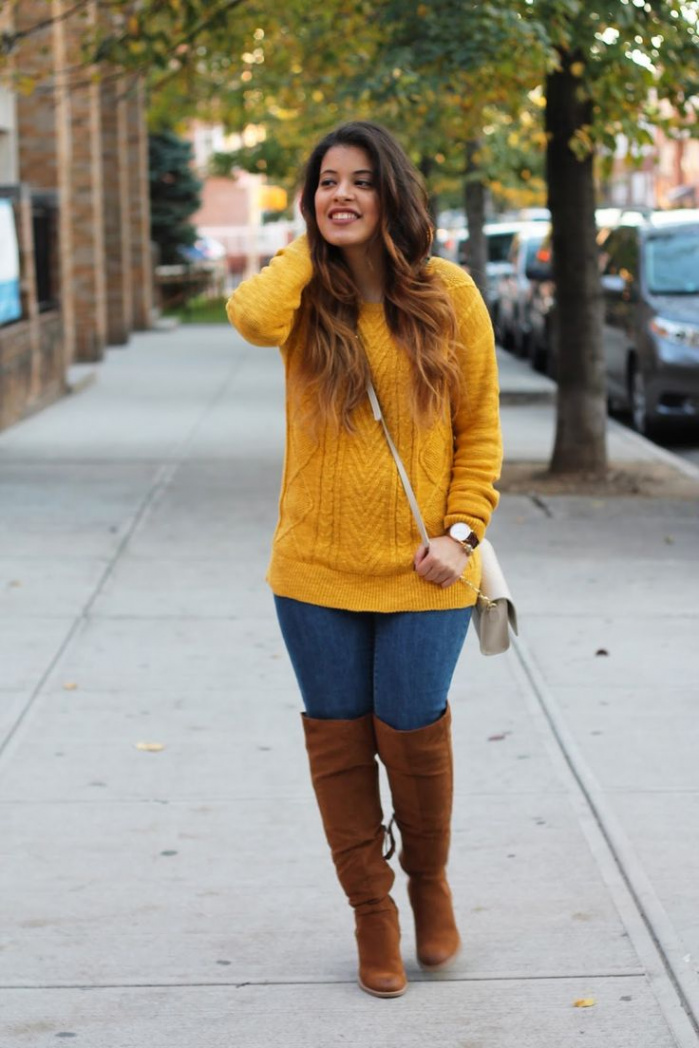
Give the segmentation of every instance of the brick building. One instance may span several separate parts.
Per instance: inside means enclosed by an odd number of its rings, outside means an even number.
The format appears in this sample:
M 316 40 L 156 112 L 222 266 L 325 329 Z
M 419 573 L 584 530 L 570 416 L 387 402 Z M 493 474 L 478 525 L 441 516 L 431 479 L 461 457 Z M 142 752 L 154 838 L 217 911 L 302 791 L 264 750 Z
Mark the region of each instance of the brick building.
M 81 22 L 70 14 L 71 0 L 24 0 L 19 4 L 5 4 L 0 15 L 0 30 L 24 32 L 51 18 L 49 25 L 24 37 L 12 60 L 15 71 L 38 80 L 31 94 L 14 93 L 0 85 L 0 196 L 13 202 L 20 259 L 21 318 L 0 326 L 0 429 L 65 392 L 67 371 L 71 363 L 102 360 L 106 346 L 127 343 L 131 331 L 151 326 L 153 288 L 148 176 L 148 148 L 143 85 L 136 77 L 105 70 L 99 82 L 88 69 L 68 76 L 66 71 L 77 64 Z M 87 19 L 105 18 L 95 0 L 86 7 Z

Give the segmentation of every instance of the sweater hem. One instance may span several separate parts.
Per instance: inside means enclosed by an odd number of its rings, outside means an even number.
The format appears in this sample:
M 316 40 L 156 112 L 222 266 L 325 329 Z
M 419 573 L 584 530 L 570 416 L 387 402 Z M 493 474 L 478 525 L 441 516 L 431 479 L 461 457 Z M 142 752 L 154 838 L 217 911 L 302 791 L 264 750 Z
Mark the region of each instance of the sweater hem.
M 474 589 L 459 580 L 446 589 L 425 580 L 413 571 L 387 576 L 365 576 L 335 570 L 323 565 L 292 560 L 274 551 L 265 579 L 275 595 L 321 606 L 353 611 L 388 613 L 407 611 L 449 610 L 471 607 L 475 604 L 477 595 Z M 477 551 L 472 556 L 468 572 L 468 581 L 477 587 L 480 580 L 480 558 Z

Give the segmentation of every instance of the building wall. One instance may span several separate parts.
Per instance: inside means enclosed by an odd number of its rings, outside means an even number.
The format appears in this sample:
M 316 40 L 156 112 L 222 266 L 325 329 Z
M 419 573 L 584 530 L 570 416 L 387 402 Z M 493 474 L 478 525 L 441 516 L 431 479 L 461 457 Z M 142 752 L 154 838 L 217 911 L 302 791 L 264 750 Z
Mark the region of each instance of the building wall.
M 15 184 L 18 180 L 18 172 L 19 168 L 17 150 L 16 111 L 15 96 L 8 90 L 0 85 L 0 185 L 7 184 Z
M 0 327 L 0 429 L 66 390 L 66 370 L 75 361 L 100 361 L 107 346 L 127 343 L 131 331 L 152 326 L 153 272 L 150 231 L 147 134 L 143 85 L 135 77 L 113 69 L 78 69 L 70 81 L 64 72 L 78 63 L 82 19 L 72 15 L 73 0 L 24 0 L 19 4 L 5 6 L 0 16 L 6 27 L 13 10 L 16 28 L 27 30 L 53 16 L 51 23 L 25 37 L 13 62 L 23 75 L 37 77 L 37 85 L 29 95 L 0 90 L 0 185 L 21 184 L 22 212 L 20 242 L 24 315 L 21 322 Z M 57 290 L 55 308 L 37 306 L 31 202 L 42 194 L 57 198 L 58 216 L 54 256 Z M 91 22 L 112 16 L 97 0 L 91 0 L 81 12 Z

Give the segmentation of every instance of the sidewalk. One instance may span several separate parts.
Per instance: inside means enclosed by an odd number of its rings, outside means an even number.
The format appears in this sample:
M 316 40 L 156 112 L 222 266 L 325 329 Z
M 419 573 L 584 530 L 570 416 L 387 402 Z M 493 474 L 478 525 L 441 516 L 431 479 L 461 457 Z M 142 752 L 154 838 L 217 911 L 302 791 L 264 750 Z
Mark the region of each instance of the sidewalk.
M 276 508 L 284 431 L 282 371 L 277 351 L 250 348 L 225 326 L 142 335 L 124 350 L 112 350 L 95 383 L 0 437 L 0 1048 L 50 1048 L 60 1039 L 87 1048 L 552 1048 L 696 1048 L 699 1044 L 699 787 L 698 650 L 699 521 L 696 501 L 505 494 L 491 530 L 517 599 L 522 636 L 508 656 L 484 660 L 470 636 L 452 692 L 457 774 L 451 876 L 466 947 L 457 968 L 439 977 L 417 970 L 403 876 L 396 878 L 410 991 L 398 1001 L 377 1001 L 356 988 L 352 916 L 336 884 L 308 779 L 296 688 L 263 579 Z M 503 418 L 508 457 L 547 462 L 554 411 L 546 382 L 502 355 Z M 614 425 L 610 457 L 634 462 L 655 454 L 649 446 Z

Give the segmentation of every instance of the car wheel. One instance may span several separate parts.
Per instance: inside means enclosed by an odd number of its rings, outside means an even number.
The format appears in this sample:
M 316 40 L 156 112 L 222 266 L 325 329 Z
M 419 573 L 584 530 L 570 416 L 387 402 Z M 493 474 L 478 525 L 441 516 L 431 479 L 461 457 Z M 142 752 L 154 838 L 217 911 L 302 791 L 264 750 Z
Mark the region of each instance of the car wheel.
M 546 374 L 548 369 L 548 355 L 546 347 L 539 342 L 532 339 L 532 344 L 530 347 L 530 360 L 532 368 L 536 371 L 542 374 Z
M 529 335 L 518 325 L 514 339 L 514 351 L 516 356 L 525 360 L 529 358 Z
M 509 327 L 504 319 L 500 317 L 498 325 L 497 338 L 499 345 L 508 350 L 511 350 L 512 346 L 512 336 Z
M 647 399 L 646 384 L 642 371 L 638 366 L 636 362 L 632 362 L 629 369 L 629 402 L 631 410 L 631 419 L 633 428 L 639 433 L 651 439 L 656 434 L 658 427 L 657 421 L 649 416 Z

